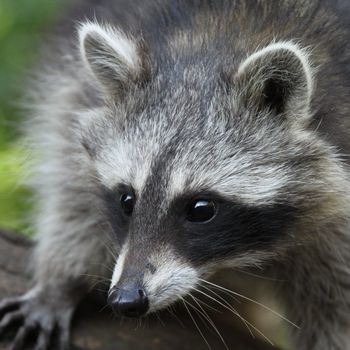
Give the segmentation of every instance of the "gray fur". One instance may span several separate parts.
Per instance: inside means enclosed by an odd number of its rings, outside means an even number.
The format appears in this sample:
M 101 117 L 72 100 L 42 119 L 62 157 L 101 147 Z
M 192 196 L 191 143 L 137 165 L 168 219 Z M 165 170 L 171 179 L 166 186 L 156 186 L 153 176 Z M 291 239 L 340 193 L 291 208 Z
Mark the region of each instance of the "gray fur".
M 223 267 L 274 266 L 277 276 L 288 281 L 280 294 L 293 320 L 302 327 L 291 336 L 295 350 L 350 350 L 349 218 L 350 202 L 349 173 L 345 155 L 349 152 L 350 74 L 349 21 L 329 1 L 280 1 L 277 11 L 275 1 L 202 1 L 186 2 L 168 0 L 160 4 L 156 1 L 135 2 L 131 9 L 127 1 L 105 2 L 95 9 L 97 22 L 80 25 L 80 44 L 67 25 L 68 32 L 53 59 L 45 61 L 33 86 L 32 118 L 28 125 L 28 135 L 38 159 L 34 186 L 39 200 L 39 214 L 37 220 L 38 245 L 34 256 L 36 291 L 29 296 L 35 299 L 53 289 L 65 300 L 72 294 L 82 297 L 81 288 L 94 285 L 93 275 L 111 277 L 113 286 L 130 277 L 129 270 L 141 272 L 150 295 L 151 312 L 167 305 L 178 295 L 186 294 L 199 283 L 199 279 Z M 292 220 L 282 211 L 288 223 L 268 246 L 238 243 L 236 250 L 223 255 L 192 256 L 184 242 L 170 232 L 173 203 L 184 194 L 211 190 L 245 209 L 288 208 L 297 212 Z M 114 232 L 112 219 L 106 210 L 104 191 L 112 193 L 120 183 L 132 186 L 138 198 L 128 232 Z M 274 91 L 270 97 L 266 85 L 272 79 Z M 131 50 L 120 47 L 119 40 L 129 42 Z M 107 270 L 117 263 L 113 278 Z M 116 259 L 123 243 L 122 260 Z

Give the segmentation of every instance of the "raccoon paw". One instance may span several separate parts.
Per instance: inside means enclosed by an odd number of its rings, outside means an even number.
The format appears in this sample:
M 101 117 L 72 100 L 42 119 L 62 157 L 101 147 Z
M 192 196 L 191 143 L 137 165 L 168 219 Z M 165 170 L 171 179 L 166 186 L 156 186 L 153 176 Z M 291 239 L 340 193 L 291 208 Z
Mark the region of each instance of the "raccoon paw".
M 0 302 L 0 340 L 7 330 L 15 327 L 16 333 L 14 340 L 10 349 L 15 350 L 28 349 L 28 342 L 30 338 L 31 349 L 36 350 L 45 350 L 54 348 L 60 350 L 68 350 L 70 347 L 70 325 L 74 307 L 68 302 L 62 303 L 58 302 L 53 305 L 53 302 L 49 303 L 47 296 L 36 293 L 30 292 L 22 297 L 6 299 Z

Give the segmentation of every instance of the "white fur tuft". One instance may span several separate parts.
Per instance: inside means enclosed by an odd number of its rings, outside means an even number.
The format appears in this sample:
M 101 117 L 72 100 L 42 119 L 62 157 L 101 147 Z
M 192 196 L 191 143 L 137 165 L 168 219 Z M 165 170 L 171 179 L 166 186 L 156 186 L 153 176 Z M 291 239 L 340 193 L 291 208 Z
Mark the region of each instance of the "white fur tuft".
M 125 244 L 122 249 L 117 260 L 113 273 L 111 281 L 111 285 L 110 288 L 115 287 L 118 282 L 122 274 L 124 266 L 125 259 L 128 251 L 128 246 L 129 245 Z
M 193 268 L 189 263 L 178 257 L 172 252 L 171 248 L 165 248 L 160 250 L 159 252 L 150 257 L 149 261 L 156 267 L 156 272 L 153 274 L 149 272 L 145 273 L 143 281 L 149 297 L 150 303 L 150 312 L 153 312 L 168 306 L 183 296 L 187 295 L 199 282 L 199 277 L 197 269 Z

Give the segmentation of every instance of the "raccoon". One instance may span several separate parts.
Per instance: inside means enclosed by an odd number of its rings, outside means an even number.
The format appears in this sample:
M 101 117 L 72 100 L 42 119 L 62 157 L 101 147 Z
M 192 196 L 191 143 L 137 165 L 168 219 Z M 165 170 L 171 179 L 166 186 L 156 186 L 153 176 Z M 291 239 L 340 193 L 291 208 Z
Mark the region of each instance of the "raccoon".
M 298 350 L 350 350 L 350 238 L 349 225 L 350 203 L 349 154 L 350 148 L 350 15 L 348 2 L 325 0 L 282 0 L 278 2 L 270 0 L 169 0 L 83 1 L 59 27 L 60 33 L 38 66 L 37 78 L 29 89 L 31 118 L 25 129 L 33 146 L 36 174 L 34 184 L 39 208 L 36 221 L 37 245 L 33 259 L 35 270 L 33 287 L 26 295 L 2 301 L 0 305 L 0 333 L 15 321 L 24 321 L 14 340 L 13 349 L 20 349 L 34 326 L 39 330 L 35 349 L 48 350 L 53 328 L 59 329 L 59 349 L 68 349 L 70 321 L 76 305 L 95 282 L 93 276 L 110 278 L 108 303 L 118 315 L 130 317 L 140 317 L 167 307 L 203 284 L 210 275 L 223 268 L 272 268 L 278 278 L 285 281 L 278 292 L 288 311 L 288 316 L 300 327 L 291 329 L 291 345 Z

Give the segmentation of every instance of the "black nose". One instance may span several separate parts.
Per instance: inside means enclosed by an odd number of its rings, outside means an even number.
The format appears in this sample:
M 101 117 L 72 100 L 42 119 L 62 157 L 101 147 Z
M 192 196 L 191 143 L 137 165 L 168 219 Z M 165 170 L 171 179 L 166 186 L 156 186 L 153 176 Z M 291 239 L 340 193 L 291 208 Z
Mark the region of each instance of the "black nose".
M 115 313 L 121 316 L 132 317 L 138 317 L 144 315 L 148 311 L 149 307 L 149 302 L 146 294 L 144 290 L 139 288 L 121 289 L 114 287 L 110 292 L 108 298 L 108 303 L 112 308 Z

